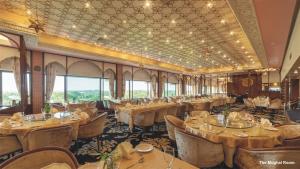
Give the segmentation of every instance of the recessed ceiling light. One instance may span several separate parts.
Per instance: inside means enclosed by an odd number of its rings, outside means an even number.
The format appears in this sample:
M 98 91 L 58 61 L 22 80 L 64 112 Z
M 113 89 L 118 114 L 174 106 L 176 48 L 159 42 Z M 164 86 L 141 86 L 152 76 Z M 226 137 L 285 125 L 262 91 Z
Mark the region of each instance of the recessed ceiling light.
M 202 43 L 206 42 L 204 41 L 206 40 L 201 40 Z
M 151 5 L 150 1 L 146 0 L 144 6 L 146 7 L 150 7 Z
M 298 69 L 300 69 L 300 66 L 298 66 Z
M 125 20 L 123 20 L 123 23 L 126 24 L 128 22 Z
M 28 9 L 26 12 L 29 16 L 30 15 L 32 14 L 31 10 Z
M 194 33 L 192 31 L 188 33 L 191 35 Z
M 173 24 L 177 23 L 176 22 L 174 19 L 170 22 Z
M 86 2 L 85 4 L 85 8 L 89 8 L 90 6 L 90 2 Z
M 106 33 L 105 35 L 104 33 L 103 38 L 105 38 L 106 40 L 107 36 Z
M 211 46 L 210 49 L 213 49 L 214 47 L 215 46 Z
M 223 24 L 227 23 L 226 22 L 225 19 L 222 19 L 220 22 Z
M 183 49 L 183 46 L 181 44 L 180 49 Z
M 246 47 L 242 46 L 241 49 L 244 49 Z
M 75 29 L 76 27 L 76 25 L 72 25 L 72 28 Z
M 150 31 L 149 30 L 148 35 L 151 35 L 153 33 Z
M 227 57 L 224 53 L 223 57 L 226 58 Z
M 130 44 L 130 42 L 127 42 L 126 45 L 129 46 Z
M 229 34 L 231 35 L 234 35 L 234 32 L 232 31 L 231 30 Z
M 208 2 L 206 6 L 209 8 L 212 8 L 213 7 L 213 3 L 212 2 Z
M 168 38 L 166 41 L 166 43 L 169 43 L 170 42 Z
M 248 54 L 248 51 L 246 51 L 243 53 Z
M 252 56 L 250 55 L 246 56 L 249 58 Z
M 240 43 L 240 40 L 237 40 L 236 43 Z
M 218 54 L 222 53 L 220 52 L 222 51 L 218 51 Z

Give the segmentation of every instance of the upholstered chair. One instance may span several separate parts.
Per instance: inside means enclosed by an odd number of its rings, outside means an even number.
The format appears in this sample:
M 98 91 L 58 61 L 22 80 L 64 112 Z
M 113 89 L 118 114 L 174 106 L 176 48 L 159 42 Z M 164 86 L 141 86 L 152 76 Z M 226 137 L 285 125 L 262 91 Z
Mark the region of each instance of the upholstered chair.
M 292 124 L 288 125 L 283 125 L 278 127 L 278 129 L 280 129 L 283 139 L 284 138 L 283 142 L 283 146 L 300 146 L 300 125 L 298 124 Z
M 280 99 L 275 99 L 270 101 L 269 109 L 278 110 L 283 108 L 282 105 L 283 107 L 282 103 L 282 100 Z
M 102 113 L 102 114 L 95 117 L 86 124 L 82 125 L 79 126 L 78 137 L 78 139 L 88 139 L 96 137 L 97 139 L 97 146 L 98 152 L 100 149 L 99 140 L 99 136 L 101 136 L 105 127 L 107 115 L 107 113 Z
M 235 157 L 235 162 L 237 166 L 241 169 L 270 169 L 268 168 L 277 169 L 299 169 L 300 167 L 300 162 L 299 164 L 300 158 L 300 147 L 277 147 L 275 148 L 251 149 L 245 149 L 239 148 Z M 272 164 L 268 164 L 268 160 L 269 161 L 274 162 L 285 162 L 283 161 L 292 162 L 296 162 L 293 164 L 280 164 L 276 165 Z M 261 162 L 266 162 L 267 164 L 261 164 Z
M 14 157 L 2 163 L 0 166 L 1 169 L 39 169 L 50 165 L 54 163 L 58 163 L 67 165 L 72 169 L 76 169 L 79 167 L 78 163 L 76 159 L 71 152 L 65 149 L 57 147 L 45 147 L 43 148 L 37 149 L 30 151 L 25 152 Z
M 15 135 L 0 135 L 0 156 L 7 155 L 9 155 L 17 151 L 22 149 L 22 147 L 18 139 Z
M 202 168 L 207 167 L 211 167 L 216 166 L 224 161 L 224 155 L 223 148 L 222 144 L 219 144 L 211 142 L 201 137 L 192 134 L 180 129 L 176 128 L 175 129 L 175 136 L 178 149 L 178 154 L 181 159 L 195 166 Z
M 155 120 L 153 120 L 157 123 L 164 122 L 164 116 L 168 114 L 168 108 L 162 108 L 158 110 L 157 110 L 155 114 Z
M 177 114 L 178 107 L 175 105 L 176 106 L 172 106 L 167 109 L 167 115 L 171 115 L 176 116 Z
M 72 142 L 72 130 L 73 130 L 72 126 L 68 125 L 66 126 L 55 127 L 49 128 L 45 128 L 37 129 L 33 130 L 28 133 L 28 150 L 32 150 L 43 147 L 50 146 L 55 146 L 65 148 L 69 148 Z
M 190 111 L 210 111 L 211 103 L 212 102 L 201 102 L 203 103 L 199 103 L 191 105 L 191 107 Z
M 166 126 L 168 133 L 169 138 L 174 141 L 175 141 L 175 128 L 179 128 L 182 129 L 186 128 L 184 126 L 184 122 L 180 119 L 174 116 L 170 115 L 167 115 L 163 118 L 165 118 Z
M 144 128 L 148 127 L 153 126 L 156 113 L 153 111 L 145 111 L 147 112 L 138 113 L 138 114 L 134 116 L 133 122 L 135 126 L 138 126 Z
M 191 113 L 190 111 L 190 116 L 196 116 L 207 117 L 211 114 L 207 111 L 192 111 Z

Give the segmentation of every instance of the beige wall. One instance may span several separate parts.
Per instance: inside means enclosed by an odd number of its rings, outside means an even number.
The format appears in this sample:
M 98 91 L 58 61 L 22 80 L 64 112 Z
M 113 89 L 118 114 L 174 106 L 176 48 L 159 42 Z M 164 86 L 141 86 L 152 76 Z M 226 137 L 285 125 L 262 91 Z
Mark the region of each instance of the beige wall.
M 300 56 L 300 13 L 299 11 L 293 30 L 289 44 L 284 60 L 283 65 L 281 71 L 281 80 L 283 80 L 289 72 L 292 67 Z

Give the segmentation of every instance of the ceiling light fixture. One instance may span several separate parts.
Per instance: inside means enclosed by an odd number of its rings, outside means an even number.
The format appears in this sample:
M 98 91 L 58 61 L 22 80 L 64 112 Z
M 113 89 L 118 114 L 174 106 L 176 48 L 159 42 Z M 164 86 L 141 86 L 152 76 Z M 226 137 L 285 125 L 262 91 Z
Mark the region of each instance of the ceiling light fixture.
M 231 30 L 229 34 L 231 35 L 234 35 L 234 32 L 232 31 Z
M 30 15 L 32 14 L 31 10 L 28 9 L 26 12 L 29 16 Z
M 237 40 L 236 43 L 240 43 L 240 40 Z
M 85 8 L 90 8 L 90 2 L 86 2 L 85 4 Z
M 211 1 L 209 2 L 208 2 L 206 6 L 209 8 L 212 8 L 213 7 L 213 3 Z
M 76 27 L 76 25 L 72 25 L 72 28 L 75 29 Z
M 227 23 L 226 22 L 225 19 L 222 19 L 220 22 L 223 24 Z
M 150 1 L 146 0 L 144 6 L 145 8 L 146 6 L 146 8 L 151 6 L 151 5 Z
M 173 18 L 171 22 L 173 24 L 175 24 L 176 22 Z

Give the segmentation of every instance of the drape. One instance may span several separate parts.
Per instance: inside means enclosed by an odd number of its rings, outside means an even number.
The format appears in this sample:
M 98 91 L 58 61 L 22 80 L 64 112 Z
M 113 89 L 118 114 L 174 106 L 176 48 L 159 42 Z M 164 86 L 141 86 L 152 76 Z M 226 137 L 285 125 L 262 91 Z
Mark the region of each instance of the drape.
M 157 80 L 156 76 L 153 75 L 151 78 L 151 93 L 150 97 L 152 98 L 157 97 Z
M 49 102 L 53 92 L 55 82 L 56 74 L 56 68 L 55 64 L 49 64 L 48 66 L 47 64 L 46 71 L 46 89 L 45 94 L 46 98 L 46 102 Z
M 123 84 L 122 90 L 123 88 L 122 93 L 122 97 L 125 97 L 126 87 L 126 80 L 127 79 L 123 78 L 123 81 L 122 86 Z
M 109 88 L 111 95 L 112 98 L 115 98 L 114 81 L 115 83 L 115 81 L 113 74 L 109 79 Z
M 166 78 L 164 75 L 160 80 L 160 84 L 159 87 L 160 85 L 161 96 L 159 97 L 163 97 L 163 95 L 165 91 L 164 92 L 165 88 L 165 84 Z
M 21 81 L 20 66 L 20 59 L 16 57 L 13 60 L 12 68 L 16 84 L 17 88 L 18 94 L 21 95 Z

